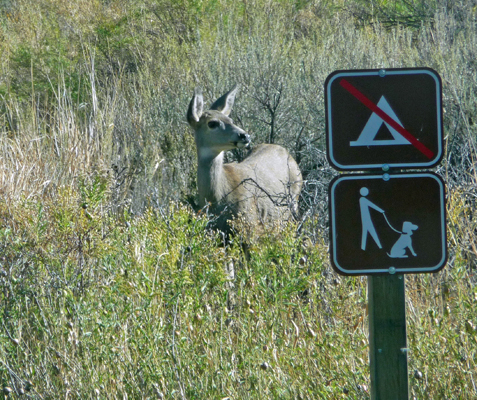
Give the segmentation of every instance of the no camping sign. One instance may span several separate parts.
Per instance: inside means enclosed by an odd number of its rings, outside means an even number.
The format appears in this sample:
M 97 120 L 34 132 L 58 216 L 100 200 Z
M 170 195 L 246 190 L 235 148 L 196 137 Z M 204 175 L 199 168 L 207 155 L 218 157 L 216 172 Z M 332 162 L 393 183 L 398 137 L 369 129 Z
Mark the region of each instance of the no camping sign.
M 392 168 L 431 168 L 439 163 L 443 155 L 442 134 L 442 88 L 440 76 L 434 70 L 426 68 L 408 69 L 336 71 L 329 75 L 325 83 L 325 96 L 327 151 L 329 163 L 337 170 L 366 170 L 388 166 Z

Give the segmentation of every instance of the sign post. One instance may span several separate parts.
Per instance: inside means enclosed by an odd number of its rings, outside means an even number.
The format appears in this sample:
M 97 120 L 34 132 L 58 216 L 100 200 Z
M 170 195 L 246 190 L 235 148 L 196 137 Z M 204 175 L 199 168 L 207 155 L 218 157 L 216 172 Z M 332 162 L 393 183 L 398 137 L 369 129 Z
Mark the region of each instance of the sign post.
M 437 272 L 444 267 L 447 259 L 445 215 L 445 184 L 439 176 L 430 172 L 404 173 L 398 170 L 432 168 L 441 161 L 443 153 L 442 114 L 442 97 L 441 80 L 437 72 L 428 68 L 403 68 L 405 69 L 336 71 L 329 75 L 325 83 L 325 99 L 327 142 L 327 155 L 330 165 L 340 171 L 368 171 L 368 174 L 341 174 L 330 182 L 329 195 L 330 225 L 330 263 L 338 273 L 345 275 L 368 275 L 368 295 L 371 396 L 372 400 L 408 400 L 408 383 L 405 304 L 405 274 Z
M 368 277 L 369 329 L 370 364 L 371 386 L 371 399 L 376 400 L 402 400 L 408 398 L 408 380 L 407 357 L 405 301 L 405 282 L 404 275 L 385 275 Z

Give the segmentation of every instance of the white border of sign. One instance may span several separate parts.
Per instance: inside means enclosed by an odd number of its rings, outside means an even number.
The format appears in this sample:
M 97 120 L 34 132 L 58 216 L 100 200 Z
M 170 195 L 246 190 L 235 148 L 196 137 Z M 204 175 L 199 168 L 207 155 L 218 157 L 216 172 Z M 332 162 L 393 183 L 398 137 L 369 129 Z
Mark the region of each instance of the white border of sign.
M 438 132 L 436 132 L 438 143 L 438 150 L 436 155 L 432 160 L 427 162 L 405 163 L 386 163 L 391 168 L 425 168 L 432 167 L 438 164 L 443 154 L 442 143 L 443 139 L 442 124 L 442 109 L 441 96 L 442 90 L 440 77 L 434 70 L 425 68 L 411 68 L 407 69 L 402 69 L 358 70 L 340 71 L 336 71 L 334 76 L 326 82 L 325 92 L 326 90 L 327 126 L 327 136 L 330 162 L 331 161 L 333 166 L 340 170 L 361 170 L 382 168 L 384 163 L 374 164 L 344 165 L 336 161 L 333 152 L 332 112 L 331 107 L 331 85 L 337 79 L 352 76 L 376 76 L 403 75 L 428 74 L 435 80 L 436 84 L 437 94 L 436 98 L 437 120 Z M 384 75 L 380 75 L 381 72 L 384 71 Z
M 445 200 L 445 186 L 443 181 L 437 174 L 430 173 L 413 173 L 370 175 L 364 174 L 348 175 L 344 175 L 337 178 L 330 187 L 329 191 L 330 207 L 330 219 L 332 238 L 331 236 L 332 251 L 331 255 L 334 266 L 340 270 L 344 275 L 372 275 L 386 273 L 395 273 L 399 274 L 406 273 L 426 273 L 435 272 L 441 269 L 447 263 L 446 238 L 446 223 Z M 440 194 L 440 203 L 441 211 L 440 215 L 442 231 L 441 236 L 442 240 L 441 245 L 443 251 L 442 258 L 436 266 L 425 268 L 399 268 L 389 267 L 381 269 L 373 269 L 351 270 L 341 267 L 337 260 L 337 248 L 335 238 L 338 233 L 336 229 L 335 202 L 334 192 L 337 185 L 341 181 L 349 180 L 378 179 L 383 180 L 384 175 L 391 179 L 402 178 L 416 178 L 429 177 L 435 179 L 438 183 L 441 189 Z

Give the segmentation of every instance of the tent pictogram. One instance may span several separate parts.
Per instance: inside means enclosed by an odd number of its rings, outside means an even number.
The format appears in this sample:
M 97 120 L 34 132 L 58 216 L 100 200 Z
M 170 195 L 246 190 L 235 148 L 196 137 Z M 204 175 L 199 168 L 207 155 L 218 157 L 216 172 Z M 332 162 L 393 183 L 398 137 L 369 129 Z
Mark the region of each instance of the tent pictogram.
M 350 146 L 367 146 L 410 145 L 411 143 L 395 129 L 374 112 L 373 112 L 362 131 L 357 141 L 350 141 Z M 388 115 L 403 128 L 405 128 L 392 109 L 385 97 L 381 96 L 377 106 Z M 394 139 L 382 140 L 376 140 L 376 136 L 384 123 Z

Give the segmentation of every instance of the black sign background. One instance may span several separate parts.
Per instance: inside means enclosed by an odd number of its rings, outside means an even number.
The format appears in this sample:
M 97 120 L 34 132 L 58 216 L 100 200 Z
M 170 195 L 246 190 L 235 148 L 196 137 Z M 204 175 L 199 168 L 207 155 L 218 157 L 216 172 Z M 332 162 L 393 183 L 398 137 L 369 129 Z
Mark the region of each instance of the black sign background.
M 447 258 L 446 246 L 444 184 L 441 178 L 432 173 L 390 175 L 388 181 L 383 180 L 383 175 L 342 175 L 334 179 L 330 184 L 330 224 L 331 262 L 336 271 L 342 274 L 362 274 L 389 273 L 389 268 L 394 267 L 397 273 L 435 272 L 444 266 Z M 367 239 L 366 250 L 361 249 L 362 226 L 359 202 L 360 190 L 364 186 L 370 191 L 366 198 L 385 211 L 390 224 L 397 230 L 402 230 L 403 221 L 408 221 L 418 226 L 411 238 L 416 258 L 407 250 L 408 258 L 390 258 L 388 254 L 401 235 L 392 230 L 381 213 L 371 208 L 371 218 L 382 245 L 381 250 L 369 235 Z
M 396 167 L 419 168 L 427 168 L 437 165 L 442 157 L 442 119 L 441 82 L 438 73 L 428 68 L 412 69 L 385 70 L 385 77 L 379 76 L 379 70 L 347 71 L 336 71 L 329 75 L 325 83 L 325 100 L 327 131 L 328 158 L 331 165 L 339 170 L 380 168 L 385 164 Z M 350 142 L 357 140 L 373 112 L 339 84 L 341 79 L 345 79 L 376 105 L 383 95 L 404 127 L 408 131 L 435 154 L 434 159 L 429 159 L 411 144 L 406 145 L 350 146 Z M 392 139 L 391 133 L 383 123 L 375 140 Z

